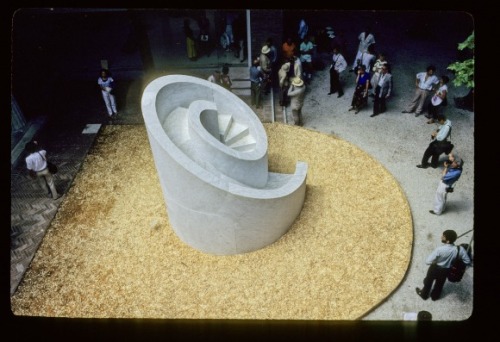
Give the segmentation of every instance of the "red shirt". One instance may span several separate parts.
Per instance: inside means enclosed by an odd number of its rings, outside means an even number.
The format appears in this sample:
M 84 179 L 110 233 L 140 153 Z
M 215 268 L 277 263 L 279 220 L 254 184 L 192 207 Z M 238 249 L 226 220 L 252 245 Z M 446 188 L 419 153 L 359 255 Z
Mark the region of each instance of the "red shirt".
M 286 41 L 282 46 L 282 50 L 284 57 L 285 58 L 287 59 L 293 56 L 294 56 L 296 47 L 294 43 L 292 42 L 290 46 Z

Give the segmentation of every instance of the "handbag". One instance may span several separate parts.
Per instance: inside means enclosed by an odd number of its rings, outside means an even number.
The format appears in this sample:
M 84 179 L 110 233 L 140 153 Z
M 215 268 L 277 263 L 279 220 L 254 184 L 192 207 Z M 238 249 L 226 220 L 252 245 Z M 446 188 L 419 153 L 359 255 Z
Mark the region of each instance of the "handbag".
M 51 162 L 47 161 L 47 165 L 48 169 L 51 174 L 56 174 L 58 171 L 58 169 L 56 165 Z
M 47 163 L 47 167 L 48 169 L 51 174 L 56 174 L 58 171 L 58 169 L 56 165 L 46 159 L 42 154 L 38 152 Z
M 433 106 L 439 106 L 443 101 L 443 99 L 437 95 L 434 95 L 431 100 Z

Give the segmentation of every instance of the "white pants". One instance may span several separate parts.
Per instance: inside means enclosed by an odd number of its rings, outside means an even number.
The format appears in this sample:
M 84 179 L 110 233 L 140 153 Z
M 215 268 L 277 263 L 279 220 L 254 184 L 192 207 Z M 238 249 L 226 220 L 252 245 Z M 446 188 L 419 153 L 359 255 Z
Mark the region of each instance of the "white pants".
M 111 93 L 103 90 L 102 93 L 103 99 L 106 105 L 107 110 L 109 115 L 111 116 L 114 112 L 115 115 L 117 112 L 115 98 Z
M 359 59 L 361 64 L 362 62 L 362 58 L 363 54 L 362 52 L 358 50 L 356 56 L 354 60 L 353 66 L 353 70 L 358 64 L 357 62 Z M 370 70 L 366 70 L 366 72 L 370 72 Z
M 440 215 L 444 210 L 446 202 L 447 196 L 447 192 L 446 190 L 449 186 L 442 181 L 440 181 L 435 196 L 434 205 L 434 209 L 435 214 Z
M 48 167 L 43 170 L 39 171 L 36 172 L 38 181 L 42 189 L 46 190 L 48 185 L 48 187 L 51 192 L 53 199 L 55 199 L 59 196 L 55 187 L 55 186 L 52 174 L 48 171 Z

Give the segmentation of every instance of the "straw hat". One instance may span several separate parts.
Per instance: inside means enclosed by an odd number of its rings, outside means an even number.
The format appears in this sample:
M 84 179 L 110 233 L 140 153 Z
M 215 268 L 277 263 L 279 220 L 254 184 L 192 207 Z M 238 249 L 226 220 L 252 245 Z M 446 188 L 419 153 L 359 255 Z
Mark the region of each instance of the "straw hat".
M 292 85 L 299 87 L 303 86 L 304 84 L 303 80 L 299 77 L 295 77 L 292 82 Z
M 264 45 L 261 50 L 261 53 L 266 54 L 270 52 L 270 48 L 266 45 Z

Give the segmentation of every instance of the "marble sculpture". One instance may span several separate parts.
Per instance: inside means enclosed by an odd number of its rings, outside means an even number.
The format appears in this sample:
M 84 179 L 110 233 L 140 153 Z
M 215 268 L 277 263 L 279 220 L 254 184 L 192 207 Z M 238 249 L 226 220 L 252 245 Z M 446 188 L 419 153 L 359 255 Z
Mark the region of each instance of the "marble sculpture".
M 299 161 L 294 174 L 281 174 L 268 171 L 267 135 L 261 122 L 249 106 L 231 92 L 218 85 L 199 78 L 182 75 L 170 75 L 156 78 L 145 88 L 141 101 L 142 111 L 171 226 L 179 238 L 188 245 L 202 252 L 217 255 L 231 255 L 255 251 L 271 244 L 287 232 L 301 211 L 305 199 L 307 164 Z

